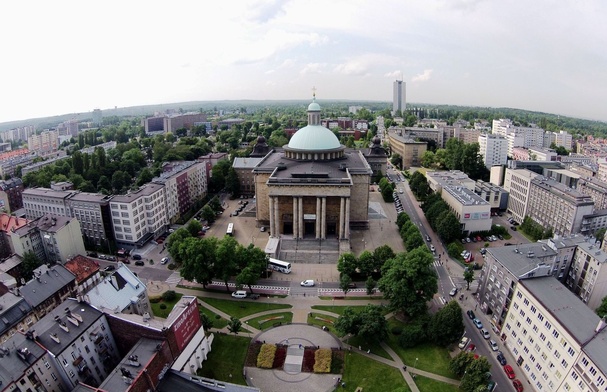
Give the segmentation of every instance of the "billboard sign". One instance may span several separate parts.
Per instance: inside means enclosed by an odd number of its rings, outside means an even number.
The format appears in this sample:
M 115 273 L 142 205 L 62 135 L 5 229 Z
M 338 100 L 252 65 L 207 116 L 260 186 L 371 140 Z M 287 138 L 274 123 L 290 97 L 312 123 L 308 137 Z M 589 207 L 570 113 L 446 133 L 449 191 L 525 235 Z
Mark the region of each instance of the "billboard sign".
M 175 322 L 172 327 L 179 350 L 183 350 L 184 348 L 190 341 L 194 335 L 200 328 L 201 324 L 199 313 L 196 300 L 194 299 L 182 313 Z

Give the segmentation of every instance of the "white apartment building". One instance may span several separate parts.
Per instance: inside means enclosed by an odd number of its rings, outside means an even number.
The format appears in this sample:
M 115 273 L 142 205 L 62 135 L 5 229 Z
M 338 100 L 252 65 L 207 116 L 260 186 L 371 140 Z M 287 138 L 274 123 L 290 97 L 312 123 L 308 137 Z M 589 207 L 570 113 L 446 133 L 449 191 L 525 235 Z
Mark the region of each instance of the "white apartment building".
M 565 131 L 561 131 L 557 132 L 546 132 L 544 138 L 544 147 L 550 147 L 554 142 L 557 147 L 559 146 L 565 148 L 568 150 L 572 150 L 573 146 L 573 140 L 572 135 Z
M 556 161 L 557 157 L 557 153 L 553 149 L 538 147 L 529 147 L 529 153 L 531 160 L 542 161 Z
M 205 195 L 207 191 L 206 172 L 206 164 L 195 161 L 186 161 L 166 164 L 163 168 L 163 173 L 158 177 L 152 179 L 152 183 L 164 185 L 165 199 L 168 220 L 173 223 L 189 210 L 191 209 L 194 203 Z
M 529 196 L 531 180 L 540 175 L 527 169 L 514 169 L 508 168 L 506 170 L 504 182 L 504 189 L 509 193 L 508 210 L 512 215 L 514 219 L 521 224 L 527 214 L 527 203 Z
M 534 391 L 604 391 L 607 367 L 607 333 L 605 325 L 593 311 L 581 303 L 578 298 L 552 277 L 521 280 L 515 286 L 511 304 L 506 317 L 502 338 L 507 348 L 516 359 L 515 373 L 525 386 L 526 391 L 529 387 Z
M 508 155 L 512 155 L 512 149 L 515 147 L 524 147 L 528 148 L 535 147 L 543 147 L 544 143 L 544 130 L 538 127 L 534 124 L 528 127 L 517 125 L 508 119 L 499 119 L 493 120 L 492 127 L 492 134 L 505 136 L 508 141 Z
M 594 210 L 594 203 L 591 197 L 584 195 L 577 191 L 557 181 L 543 177 L 537 177 L 531 180 L 529 190 L 529 195 L 527 202 L 526 214 L 543 227 L 552 228 L 554 233 L 563 236 L 581 232 L 583 216 L 592 214 Z
M 155 238 L 164 233 L 169 222 L 166 207 L 166 203 L 164 186 L 158 184 L 150 183 L 143 186 L 136 191 L 123 195 L 114 196 L 110 202 L 110 207 L 112 218 L 112 223 L 117 245 L 127 249 L 131 249 L 142 245 L 150 239 Z
M 28 148 L 30 151 L 34 151 L 42 153 L 57 151 L 59 147 L 59 135 L 57 131 L 48 131 L 48 130 L 36 135 L 32 135 L 28 137 Z
M 504 136 L 491 134 L 482 134 L 478 136 L 479 152 L 483 159 L 485 166 L 489 169 L 493 166 L 500 165 L 504 165 L 507 163 L 508 151 L 508 142 Z
M 607 253 L 599 248 L 599 244 L 592 244 L 587 242 L 583 242 L 578 245 L 573 257 L 572 263 L 565 283 L 569 289 L 585 303 L 589 308 L 594 310 L 599 307 L 604 297 L 607 296 Z
M 602 210 L 607 209 L 607 182 L 602 181 L 598 179 L 594 178 L 586 177 L 588 178 L 579 178 L 576 189 L 583 194 L 591 197 L 595 204 L 595 210 Z

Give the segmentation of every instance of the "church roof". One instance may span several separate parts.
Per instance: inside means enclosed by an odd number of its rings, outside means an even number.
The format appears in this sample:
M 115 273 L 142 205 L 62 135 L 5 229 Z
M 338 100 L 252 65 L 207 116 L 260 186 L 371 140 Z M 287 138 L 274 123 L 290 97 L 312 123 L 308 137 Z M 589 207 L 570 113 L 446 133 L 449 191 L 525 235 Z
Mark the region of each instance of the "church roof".
M 288 147 L 292 149 L 301 150 L 326 150 L 337 149 L 341 146 L 339 141 L 335 134 L 327 128 L 320 125 L 308 125 L 300 129 L 294 134 L 289 142 Z

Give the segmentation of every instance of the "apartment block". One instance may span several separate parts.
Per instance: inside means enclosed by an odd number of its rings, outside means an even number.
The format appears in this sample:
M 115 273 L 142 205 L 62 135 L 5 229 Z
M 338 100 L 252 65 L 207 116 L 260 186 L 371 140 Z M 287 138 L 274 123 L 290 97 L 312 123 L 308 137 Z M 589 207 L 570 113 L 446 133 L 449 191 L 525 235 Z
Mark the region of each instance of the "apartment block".
M 99 263 L 83 255 L 78 255 L 73 258 L 64 264 L 64 267 L 75 276 L 76 292 L 80 295 L 94 287 L 101 281 L 101 277 Z
M 9 233 L 14 253 L 22 257 L 28 252 L 32 252 L 42 261 L 46 263 L 64 263 L 69 259 L 76 255 L 85 253 L 84 245 L 80 229 L 80 225 L 76 219 L 59 216 L 47 215 L 35 219 Z
M 67 269 L 61 265 L 55 265 L 49 268 L 45 263 L 34 271 L 34 277 L 24 285 L 19 288 L 19 295 L 23 297 L 32 308 L 37 319 L 40 319 L 64 302 L 69 297 L 74 297 L 76 293 L 76 285 L 75 276 Z
M 402 168 L 404 169 L 412 167 L 417 167 L 421 166 L 421 159 L 427 148 L 427 143 L 416 141 L 410 138 L 406 138 L 398 135 L 394 132 L 389 132 L 388 137 L 390 148 L 392 152 L 400 155 L 402 162 Z
M 0 153 L 0 178 L 14 177 L 15 173 L 15 169 L 19 166 L 23 167 L 31 164 L 36 157 L 36 153 L 32 152 L 25 148 L 21 149 L 13 150 L 4 153 Z
M 0 180 L 0 212 L 10 213 L 14 211 L 23 207 L 22 193 L 24 189 L 23 181 L 19 178 L 13 178 L 8 180 Z
M 528 202 L 531 184 L 531 181 L 539 175 L 531 170 L 525 169 L 514 169 L 508 168 L 506 171 L 504 181 L 504 189 L 509 193 L 508 206 L 508 210 L 516 221 L 522 222 L 527 214 Z
M 44 131 L 37 135 L 33 135 L 28 138 L 28 149 L 31 151 L 35 151 L 43 154 L 50 152 L 57 151 L 59 147 L 59 133 L 56 131 L 52 131 Z
M 543 147 L 544 143 L 544 130 L 538 127 L 534 124 L 530 124 L 530 126 L 524 126 L 514 123 L 508 119 L 495 119 L 492 124 L 492 133 L 498 135 L 504 136 L 508 141 L 508 155 L 512 157 L 512 150 L 516 147 L 523 147 L 527 148 L 536 147 Z
M 206 164 L 193 161 L 167 163 L 163 167 L 163 173 L 158 177 L 152 179 L 152 183 L 159 184 L 164 186 L 165 197 L 167 216 L 170 222 L 175 222 L 192 208 L 195 202 L 207 194 Z
M 481 180 L 477 180 L 475 184 L 474 191 L 476 194 L 490 204 L 491 211 L 496 212 L 499 210 L 506 210 L 508 203 L 508 194 L 505 189 L 499 186 Z
M 159 184 L 150 183 L 129 194 L 114 196 L 110 202 L 110 208 L 112 216 L 112 222 L 116 240 L 117 246 L 127 249 L 131 249 L 144 244 L 149 240 L 157 237 L 164 233 L 169 223 L 166 207 L 165 191 L 164 186 Z
M 508 146 L 506 138 L 504 136 L 491 134 L 480 134 L 478 138 L 479 148 L 479 152 L 483 159 L 484 164 L 488 169 L 497 165 L 504 165 L 507 163 L 508 151 Z
M 164 132 L 164 120 L 165 116 L 152 116 L 154 117 L 149 117 L 144 119 L 144 127 L 146 134 L 153 133 Z
M 581 232 L 583 217 L 586 215 L 592 214 L 594 210 L 594 203 L 590 197 L 585 195 L 554 180 L 543 177 L 538 177 L 531 180 L 527 205 L 527 215 L 542 226 L 547 228 L 551 228 L 555 234 L 563 236 Z
M 0 139 L 5 142 L 18 141 L 27 141 L 29 136 L 35 134 L 35 127 L 32 125 L 26 126 L 12 129 L 0 132 Z
M 583 216 L 582 222 L 582 226 L 580 232 L 582 235 L 595 236 L 600 229 L 607 228 L 607 209 L 600 210 L 596 210 L 591 214 Z
M 24 298 L 18 295 L 19 291 L 15 289 L 8 291 L 3 287 L 3 293 L 0 297 L 0 304 L 2 307 L 0 310 L 0 340 L 3 345 L 13 336 L 19 333 L 19 331 L 25 331 L 31 327 L 37 320 L 32 308 Z
M 163 124 L 164 132 L 169 133 L 173 133 L 177 130 L 183 128 L 190 129 L 199 123 L 207 122 L 206 114 L 198 113 L 187 113 L 183 114 L 168 116 L 163 118 Z
M 596 178 L 591 178 L 587 177 L 585 178 L 581 178 L 578 180 L 576 189 L 582 194 L 585 195 L 590 196 L 594 202 L 595 208 L 597 210 L 602 210 L 607 209 L 607 182 L 602 181 Z
M 598 244 L 592 244 L 587 242 L 583 242 L 577 246 L 565 283 L 569 289 L 585 303 L 589 308 L 594 310 L 599 307 L 604 297 L 607 296 L 607 253 L 599 248 Z
M 572 135 L 565 131 L 561 131 L 557 132 L 546 132 L 544 139 L 544 147 L 550 147 L 554 143 L 558 147 L 563 147 L 568 150 L 572 150 L 573 146 L 573 140 Z
M 502 338 L 507 348 L 516 359 L 518 378 L 527 381 L 532 391 L 604 391 L 607 377 L 607 333 L 604 322 L 590 309 L 582 304 L 578 298 L 552 277 L 522 280 L 513 288 L 512 303 L 506 317 Z

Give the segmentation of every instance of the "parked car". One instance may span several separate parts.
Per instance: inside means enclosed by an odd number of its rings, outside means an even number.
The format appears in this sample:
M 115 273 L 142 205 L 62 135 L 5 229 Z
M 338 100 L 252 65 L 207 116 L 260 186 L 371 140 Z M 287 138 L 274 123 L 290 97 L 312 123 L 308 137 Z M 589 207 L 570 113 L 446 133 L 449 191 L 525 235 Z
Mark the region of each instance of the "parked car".
M 484 339 L 488 339 L 490 338 L 490 334 L 488 330 L 486 328 L 482 328 L 481 331 L 481 333 Z
M 232 292 L 231 296 L 234 298 L 241 299 L 246 298 L 247 294 L 247 292 L 243 290 L 238 290 L 234 292 Z
M 426 235 L 426 240 L 427 242 L 431 242 L 431 239 L 429 235 Z
M 304 287 L 313 287 L 315 284 L 314 280 L 308 279 L 301 282 L 300 285 Z
M 136 254 L 131 257 L 135 260 L 140 260 L 142 259 L 141 255 L 137 254 Z
M 135 261 L 135 265 L 138 266 L 144 266 L 144 261 L 140 260 L 136 260 L 138 261 Z
M 495 341 L 491 339 L 490 341 L 489 339 L 489 344 L 493 352 L 494 351 L 498 351 L 499 348 L 496 342 L 497 341 Z
M 505 357 L 501 351 L 498 351 L 497 355 L 497 359 L 499 363 L 503 366 L 507 364 L 507 361 Z
M 89 252 L 88 251 L 87 256 L 92 257 L 93 257 L 97 258 L 98 256 L 99 255 L 95 252 Z
M 449 293 L 450 296 L 453 297 L 457 294 L 458 290 L 455 286 L 454 289 L 453 287 Z
M 350 289 L 357 288 L 357 284 L 355 282 L 351 282 L 349 283 L 348 283 L 347 287 Z
M 476 318 L 474 319 L 473 320 L 474 325 L 475 323 L 476 328 L 481 329 L 483 328 L 482 322 L 477 318 Z
M 468 310 L 467 313 L 468 317 L 473 320 L 474 319 L 476 318 L 474 312 L 472 310 Z
M 509 379 L 514 379 L 515 377 L 515 373 L 513 369 L 510 365 L 506 365 L 503 367 L 504 371 Z
M 430 250 L 434 253 L 436 250 L 435 246 L 431 244 L 430 246 Z
M 516 391 L 519 392 L 523 392 L 524 388 L 523 389 L 523 385 L 520 380 L 516 379 L 514 380 L 513 381 L 513 385 Z
M 469 338 L 464 336 L 460 341 L 458 345 L 458 346 L 460 349 L 464 349 L 468 344 L 470 340 Z
M 117 268 L 113 265 L 109 265 L 104 268 L 104 271 L 108 272 L 109 271 L 113 271 Z
M 487 390 L 488 392 L 492 392 L 495 388 L 496 386 L 496 382 L 492 380 L 490 380 L 487 385 Z
M 475 344 L 470 343 L 466 349 L 466 350 L 471 352 L 475 350 L 476 348 Z
M 249 295 L 249 298 L 256 300 L 259 299 L 260 295 L 255 293 L 253 293 Z
M 170 260 L 170 258 L 169 257 L 166 257 L 162 258 L 160 263 L 163 265 L 167 264 Z

